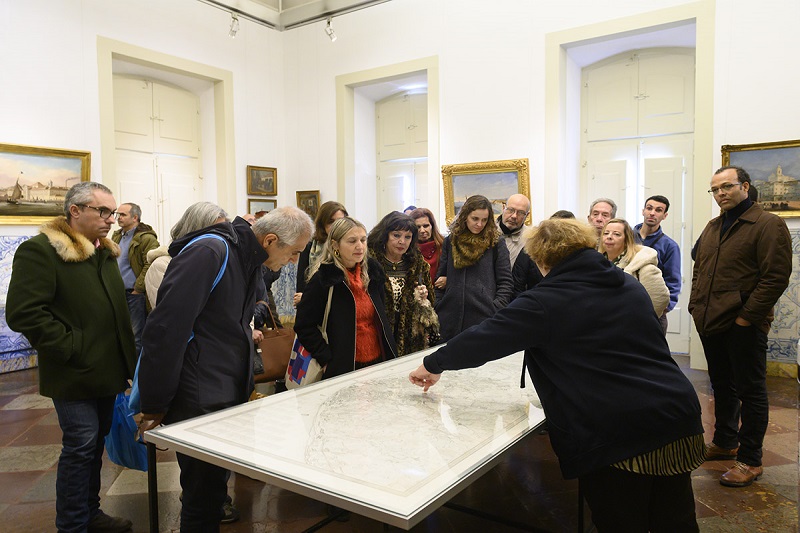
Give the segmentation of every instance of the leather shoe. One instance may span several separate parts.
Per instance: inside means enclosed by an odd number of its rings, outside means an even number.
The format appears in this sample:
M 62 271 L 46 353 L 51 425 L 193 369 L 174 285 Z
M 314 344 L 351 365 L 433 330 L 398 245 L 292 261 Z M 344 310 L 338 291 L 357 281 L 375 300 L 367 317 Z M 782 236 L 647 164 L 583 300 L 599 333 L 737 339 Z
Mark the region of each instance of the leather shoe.
M 88 533 L 126 533 L 132 531 L 132 523 L 130 520 L 118 517 L 113 517 L 106 514 L 102 511 L 99 511 L 90 521 L 87 529 Z
M 741 462 L 736 461 L 734 465 L 724 474 L 720 477 L 720 483 L 725 486 L 734 487 L 742 487 L 749 486 L 763 474 L 763 466 L 751 466 Z
M 712 443 L 706 445 L 706 460 L 735 459 L 738 453 L 739 447 L 732 449 L 726 449 L 719 446 L 712 442 Z

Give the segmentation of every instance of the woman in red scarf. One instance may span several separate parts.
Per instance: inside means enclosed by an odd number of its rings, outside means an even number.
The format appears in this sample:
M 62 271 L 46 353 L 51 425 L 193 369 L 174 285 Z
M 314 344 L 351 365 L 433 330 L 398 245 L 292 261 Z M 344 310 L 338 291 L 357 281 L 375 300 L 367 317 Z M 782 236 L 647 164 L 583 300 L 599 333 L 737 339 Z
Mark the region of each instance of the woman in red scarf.
M 418 229 L 418 247 L 425 260 L 430 266 L 431 283 L 435 283 L 444 238 L 439 231 L 436 221 L 432 212 L 426 208 L 417 208 L 408 214 L 413 218 Z

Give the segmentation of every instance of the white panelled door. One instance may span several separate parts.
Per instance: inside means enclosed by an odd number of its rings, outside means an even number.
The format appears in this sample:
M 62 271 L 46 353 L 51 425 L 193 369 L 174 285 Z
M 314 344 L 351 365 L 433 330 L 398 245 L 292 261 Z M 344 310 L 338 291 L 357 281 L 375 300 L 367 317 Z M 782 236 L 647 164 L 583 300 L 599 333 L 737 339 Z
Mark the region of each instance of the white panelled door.
M 154 227 L 162 244 L 169 243 L 169 231 L 188 206 L 199 200 L 200 180 L 199 145 L 199 99 L 191 92 L 155 81 L 123 76 L 114 76 L 115 135 L 116 143 L 117 202 L 130 202 L 138 204 L 142 207 L 142 220 Z

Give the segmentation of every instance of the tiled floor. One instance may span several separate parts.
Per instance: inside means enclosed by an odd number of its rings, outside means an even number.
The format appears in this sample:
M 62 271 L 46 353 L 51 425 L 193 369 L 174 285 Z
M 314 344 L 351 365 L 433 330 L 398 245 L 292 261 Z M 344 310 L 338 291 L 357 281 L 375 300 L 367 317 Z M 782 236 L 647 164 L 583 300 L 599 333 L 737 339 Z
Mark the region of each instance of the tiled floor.
M 546 434 L 532 436 L 521 444 L 501 463 L 453 499 L 448 508 L 442 508 L 411 530 L 417 532 L 473 532 L 498 533 L 520 531 L 577 532 L 577 482 L 563 480 Z M 717 480 L 732 461 L 708 462 L 693 474 L 697 513 L 702 532 L 798 532 L 798 387 L 795 380 L 769 377 L 770 403 L 770 424 L 765 443 L 764 476 L 750 487 L 738 489 L 722 487 Z M 61 432 L 50 400 L 37 395 L 36 369 L 0 375 L 0 532 L 41 532 L 54 530 L 55 469 L 60 448 Z M 325 504 L 235 474 L 230 481 L 230 491 L 242 515 L 242 521 L 221 527 L 223 532 L 302 532 L 327 517 Z M 137 532 L 148 530 L 146 474 L 124 469 L 106 460 L 103 467 L 102 506 L 107 513 L 132 518 Z M 160 523 L 162 531 L 177 530 L 180 505 L 177 467 L 174 452 L 159 452 Z M 331 522 L 320 529 L 323 533 L 396 531 L 373 520 L 353 514 L 348 522 Z M 710 435 L 713 409 L 706 372 L 686 370 L 702 402 L 707 435 Z M 505 525 L 457 509 L 461 507 L 506 519 Z

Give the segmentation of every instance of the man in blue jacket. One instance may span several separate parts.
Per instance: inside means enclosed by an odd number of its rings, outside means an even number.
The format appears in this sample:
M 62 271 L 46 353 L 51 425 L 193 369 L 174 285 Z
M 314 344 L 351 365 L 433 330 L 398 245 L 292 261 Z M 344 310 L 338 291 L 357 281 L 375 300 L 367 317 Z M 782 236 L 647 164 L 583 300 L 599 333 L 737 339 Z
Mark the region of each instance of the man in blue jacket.
M 660 225 L 667 217 L 670 204 L 666 197 L 659 195 L 655 195 L 647 198 L 642 214 L 645 222 L 634 227 L 635 241 L 656 250 L 658 257 L 658 267 L 661 271 L 664 280 L 670 292 L 670 300 L 665 312 L 658 318 L 665 336 L 668 327 L 667 314 L 676 306 L 681 289 L 681 261 L 680 250 L 677 242 L 665 234 Z
M 142 414 L 140 429 L 145 432 L 163 422 L 170 423 L 192 418 L 246 402 L 253 389 L 253 345 L 250 324 L 254 312 L 256 287 L 263 265 L 275 272 L 290 262 L 296 262 L 311 236 L 313 224 L 307 214 L 295 207 L 283 207 L 271 211 L 252 226 L 241 218 L 213 225 L 174 241 L 169 249 L 172 260 L 159 290 L 157 306 L 148 318 L 142 340 L 143 348 L 139 373 Z M 181 516 L 181 531 L 218 531 L 227 489 L 226 480 L 227 470 L 178 453 L 183 493 Z

